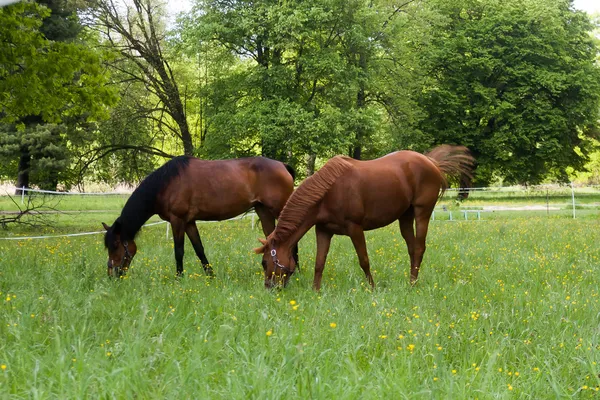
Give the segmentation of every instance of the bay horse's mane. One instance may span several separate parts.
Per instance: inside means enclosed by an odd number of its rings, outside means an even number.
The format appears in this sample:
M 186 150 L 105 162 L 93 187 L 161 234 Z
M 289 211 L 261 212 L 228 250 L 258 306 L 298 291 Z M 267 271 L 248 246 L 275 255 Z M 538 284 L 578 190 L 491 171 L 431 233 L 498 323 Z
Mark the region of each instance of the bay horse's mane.
M 285 241 L 298 228 L 305 218 L 310 208 L 321 200 L 340 176 L 341 176 L 353 166 L 346 160 L 351 159 L 345 156 L 336 156 L 331 159 L 317 172 L 305 180 L 293 193 L 288 200 L 280 215 L 276 229 L 272 232 L 272 238 L 279 243 Z
M 158 195 L 170 184 L 172 180 L 180 175 L 181 171 L 188 167 L 191 156 L 179 156 L 172 159 L 147 176 L 134 191 L 127 201 L 120 215 L 112 226 L 105 234 L 105 246 L 110 249 L 114 247 L 115 239 L 115 234 L 120 234 L 121 241 L 133 239 L 142 226 L 150 217 L 156 213 L 155 205 Z

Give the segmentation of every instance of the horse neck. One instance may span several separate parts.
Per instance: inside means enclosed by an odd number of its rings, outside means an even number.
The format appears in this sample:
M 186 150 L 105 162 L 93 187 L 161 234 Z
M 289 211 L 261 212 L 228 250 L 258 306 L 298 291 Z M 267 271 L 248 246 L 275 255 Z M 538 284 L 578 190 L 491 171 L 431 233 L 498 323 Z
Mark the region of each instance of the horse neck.
M 147 205 L 143 207 L 135 206 L 128 201 L 125 205 L 119 218 L 122 226 L 121 231 L 121 236 L 123 240 L 133 240 L 139 231 L 149 218 L 150 219 L 155 213 L 153 207 L 148 207 Z
M 318 209 L 318 206 L 311 210 L 301 224 L 284 240 L 278 246 L 285 247 L 291 251 L 295 245 L 297 245 L 300 239 L 316 224 L 316 217 Z

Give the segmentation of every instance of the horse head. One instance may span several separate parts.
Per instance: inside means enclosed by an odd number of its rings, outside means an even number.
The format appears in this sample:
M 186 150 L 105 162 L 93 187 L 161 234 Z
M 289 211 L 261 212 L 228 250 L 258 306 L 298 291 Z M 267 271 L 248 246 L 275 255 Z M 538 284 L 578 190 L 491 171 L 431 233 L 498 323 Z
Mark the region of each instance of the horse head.
M 254 249 L 256 254 L 263 254 L 262 264 L 265 277 L 265 288 L 268 289 L 278 285 L 285 287 L 296 268 L 296 261 L 291 250 L 286 246 L 279 246 L 271 238 L 259 239 L 262 245 L 261 247 Z
M 133 239 L 127 240 L 121 240 L 121 222 L 117 219 L 111 228 L 104 223 L 102 224 L 106 231 L 105 236 L 105 246 L 108 251 L 107 273 L 109 277 L 113 277 L 118 278 L 125 275 L 133 258 L 137 252 L 137 247 Z

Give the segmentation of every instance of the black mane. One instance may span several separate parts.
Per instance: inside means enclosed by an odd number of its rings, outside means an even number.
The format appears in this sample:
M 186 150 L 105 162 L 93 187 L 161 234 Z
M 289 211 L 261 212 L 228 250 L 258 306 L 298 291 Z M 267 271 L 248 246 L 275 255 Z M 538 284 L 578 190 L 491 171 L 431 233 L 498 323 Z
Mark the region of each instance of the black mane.
M 157 197 L 166 186 L 175 178 L 179 176 L 180 172 L 188 166 L 191 157 L 187 156 L 179 156 L 172 159 L 146 177 L 139 185 L 127 201 L 120 215 L 105 235 L 105 246 L 110 249 L 114 247 L 115 239 L 115 234 L 120 234 L 121 241 L 133 239 L 142 226 L 150 217 L 156 213 L 155 201 Z

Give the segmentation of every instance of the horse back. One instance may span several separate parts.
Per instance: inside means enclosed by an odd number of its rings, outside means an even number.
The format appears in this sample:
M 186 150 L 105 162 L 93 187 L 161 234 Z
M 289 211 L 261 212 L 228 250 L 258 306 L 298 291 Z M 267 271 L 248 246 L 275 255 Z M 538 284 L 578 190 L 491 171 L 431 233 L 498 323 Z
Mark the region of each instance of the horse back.
M 226 160 L 203 160 L 192 158 L 187 168 L 180 173 L 179 177 L 173 180 L 166 188 L 161 196 L 160 213 L 162 217 L 169 220 L 173 216 L 187 221 L 198 220 L 221 220 L 234 217 L 248 210 L 267 196 L 286 196 L 284 202 L 293 190 L 293 179 L 283 163 L 261 157 Z
M 440 172 L 433 162 L 421 154 L 410 151 L 399 151 L 375 160 L 361 161 L 350 159 L 345 159 L 352 164 L 352 168 L 345 174 L 339 178 L 324 198 L 323 206 L 326 210 L 325 215 L 337 214 L 339 219 L 346 219 L 360 224 L 367 229 L 375 229 L 388 224 L 398 219 L 410 206 L 434 206 L 441 187 L 442 179 Z

